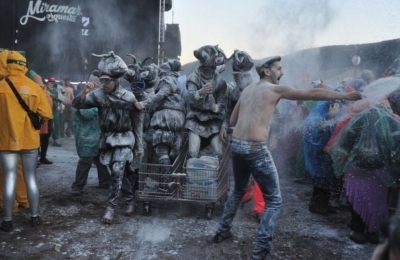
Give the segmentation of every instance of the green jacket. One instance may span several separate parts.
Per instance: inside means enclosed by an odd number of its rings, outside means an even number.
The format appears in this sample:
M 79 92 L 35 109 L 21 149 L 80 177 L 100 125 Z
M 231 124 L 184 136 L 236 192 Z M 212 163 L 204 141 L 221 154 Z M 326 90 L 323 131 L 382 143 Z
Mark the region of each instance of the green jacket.
M 92 108 L 88 109 L 76 109 L 74 112 L 73 122 L 74 126 L 74 133 L 77 152 L 80 157 L 93 157 L 98 155 L 99 150 L 100 132 L 98 110 L 97 108 Z

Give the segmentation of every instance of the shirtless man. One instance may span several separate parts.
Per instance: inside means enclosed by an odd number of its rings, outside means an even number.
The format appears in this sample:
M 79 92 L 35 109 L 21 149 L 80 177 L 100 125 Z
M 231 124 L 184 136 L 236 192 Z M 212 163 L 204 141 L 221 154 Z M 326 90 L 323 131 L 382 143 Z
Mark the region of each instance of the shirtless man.
M 233 165 L 234 181 L 234 188 L 225 205 L 224 212 L 217 232 L 212 241 L 218 243 L 232 237 L 231 229 L 233 220 L 239 205 L 248 185 L 250 173 L 259 185 L 263 194 L 264 200 L 268 202 L 262 215 L 256 242 L 250 259 L 266 259 L 271 252 L 271 242 L 282 199 L 280 192 L 278 174 L 272 157 L 267 147 L 267 143 L 270 123 L 276 105 L 281 98 L 293 100 L 333 100 L 337 99 L 356 100 L 361 99 L 361 95 L 355 92 L 349 93 L 335 92 L 320 88 L 305 90 L 297 90 L 288 86 L 279 85 L 279 81 L 284 74 L 280 63 L 281 57 L 275 56 L 263 60 L 260 65 L 256 67 L 257 72 L 260 77 L 259 81 L 244 89 L 231 115 L 230 124 L 235 127 L 232 136 L 231 147 L 230 147 Z

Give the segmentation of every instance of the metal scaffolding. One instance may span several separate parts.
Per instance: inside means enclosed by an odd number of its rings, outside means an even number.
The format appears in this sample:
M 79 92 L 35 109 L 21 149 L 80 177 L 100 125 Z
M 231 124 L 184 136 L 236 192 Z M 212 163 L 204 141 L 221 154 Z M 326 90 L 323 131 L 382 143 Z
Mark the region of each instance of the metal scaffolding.
M 160 3 L 159 8 L 159 27 L 158 46 L 158 66 L 159 66 L 163 63 L 164 59 L 164 54 L 165 34 L 165 22 L 164 18 L 165 10 L 165 0 L 160 0 L 159 3 Z

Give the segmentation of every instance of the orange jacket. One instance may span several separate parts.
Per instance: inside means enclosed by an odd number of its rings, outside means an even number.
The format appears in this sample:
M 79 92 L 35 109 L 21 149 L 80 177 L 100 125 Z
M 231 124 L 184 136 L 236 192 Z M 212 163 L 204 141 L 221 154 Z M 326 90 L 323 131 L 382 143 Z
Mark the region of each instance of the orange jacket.
M 13 92 L 7 82 L 4 79 L 0 81 L 0 150 L 13 151 L 37 149 L 40 145 L 39 131 L 34 128 L 28 116 L 26 111 L 22 108 Z M 42 89 L 35 83 L 25 75 L 27 68 L 22 64 L 26 63 L 26 59 L 22 55 L 17 52 L 9 51 L 6 62 L 0 61 L 0 75 L 7 75 L 4 71 L 8 71 L 8 78 L 9 78 L 31 111 L 39 113 L 45 121 L 49 120 L 52 116 L 52 110 Z M 0 58 L 4 58 L 4 55 L 0 55 Z M 14 64 L 8 61 L 16 61 Z M 2 67 L 5 63 L 7 68 Z

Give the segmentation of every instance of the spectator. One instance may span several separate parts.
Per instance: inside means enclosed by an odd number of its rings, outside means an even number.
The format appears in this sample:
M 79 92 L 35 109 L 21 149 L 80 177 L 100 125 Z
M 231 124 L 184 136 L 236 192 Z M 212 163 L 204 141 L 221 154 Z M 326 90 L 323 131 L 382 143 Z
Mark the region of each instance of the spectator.
M 57 84 L 54 76 L 49 76 L 47 80 L 47 86 L 46 84 L 47 89 L 51 96 L 53 100 L 53 107 L 52 105 L 53 113 L 53 133 L 52 131 L 53 146 L 59 147 L 63 146 L 59 143 L 58 139 L 60 138 L 60 115 L 63 106 L 62 103 L 64 101 L 64 97 L 62 94 L 62 87 Z
M 73 116 L 72 101 L 74 98 L 74 93 L 73 95 L 74 88 L 69 78 L 64 79 L 64 85 L 63 89 L 64 95 L 65 98 L 63 102 L 64 108 L 60 114 L 60 137 L 63 138 L 65 134 L 65 136 L 70 137 L 73 129 Z M 65 129 L 65 124 L 67 125 Z
M 71 186 L 73 195 L 81 195 L 86 184 L 88 176 L 92 163 L 94 163 L 97 169 L 99 183 L 98 188 L 109 188 L 110 184 L 110 175 L 106 166 L 101 164 L 99 160 L 99 153 L 100 129 L 99 124 L 98 107 L 87 109 L 76 109 L 74 112 L 74 132 L 76 148 L 79 158 L 79 159 L 75 174 L 75 180 Z M 96 88 L 94 83 L 91 81 L 87 83 L 88 88 L 92 91 Z
M 42 164 L 52 164 L 53 162 L 47 159 L 47 153 L 49 142 L 50 137 L 52 133 L 53 124 L 53 120 L 51 119 L 48 121 L 44 122 L 41 129 L 40 130 L 40 156 L 39 163 Z M 36 83 L 42 88 L 51 107 L 53 106 L 52 102 L 53 102 L 50 94 L 46 89 L 44 82 L 43 84 L 43 80 L 35 71 L 31 70 L 28 72 L 28 76 Z
M 30 225 L 35 226 L 39 225 L 40 221 L 39 212 L 39 192 L 36 181 L 36 170 L 37 166 L 38 150 L 40 143 L 39 131 L 34 128 L 31 120 L 28 114 L 19 102 L 11 88 L 12 84 L 32 113 L 37 113 L 46 121 L 52 117 L 52 113 L 51 108 L 42 89 L 25 75 L 27 71 L 26 64 L 26 60 L 19 52 L 3 50 L 0 54 L 0 77 L 6 78 L 8 81 L 4 80 L 0 81 L 0 123 L 3 129 L 0 133 L 0 161 L 4 175 L 4 191 L 3 195 L 4 205 L 4 213 L 3 220 L 0 225 L 0 229 L 4 231 L 9 232 L 13 230 L 13 206 L 15 199 L 15 190 L 17 178 L 17 171 L 18 159 L 21 158 L 23 173 L 28 193 L 31 214 Z

